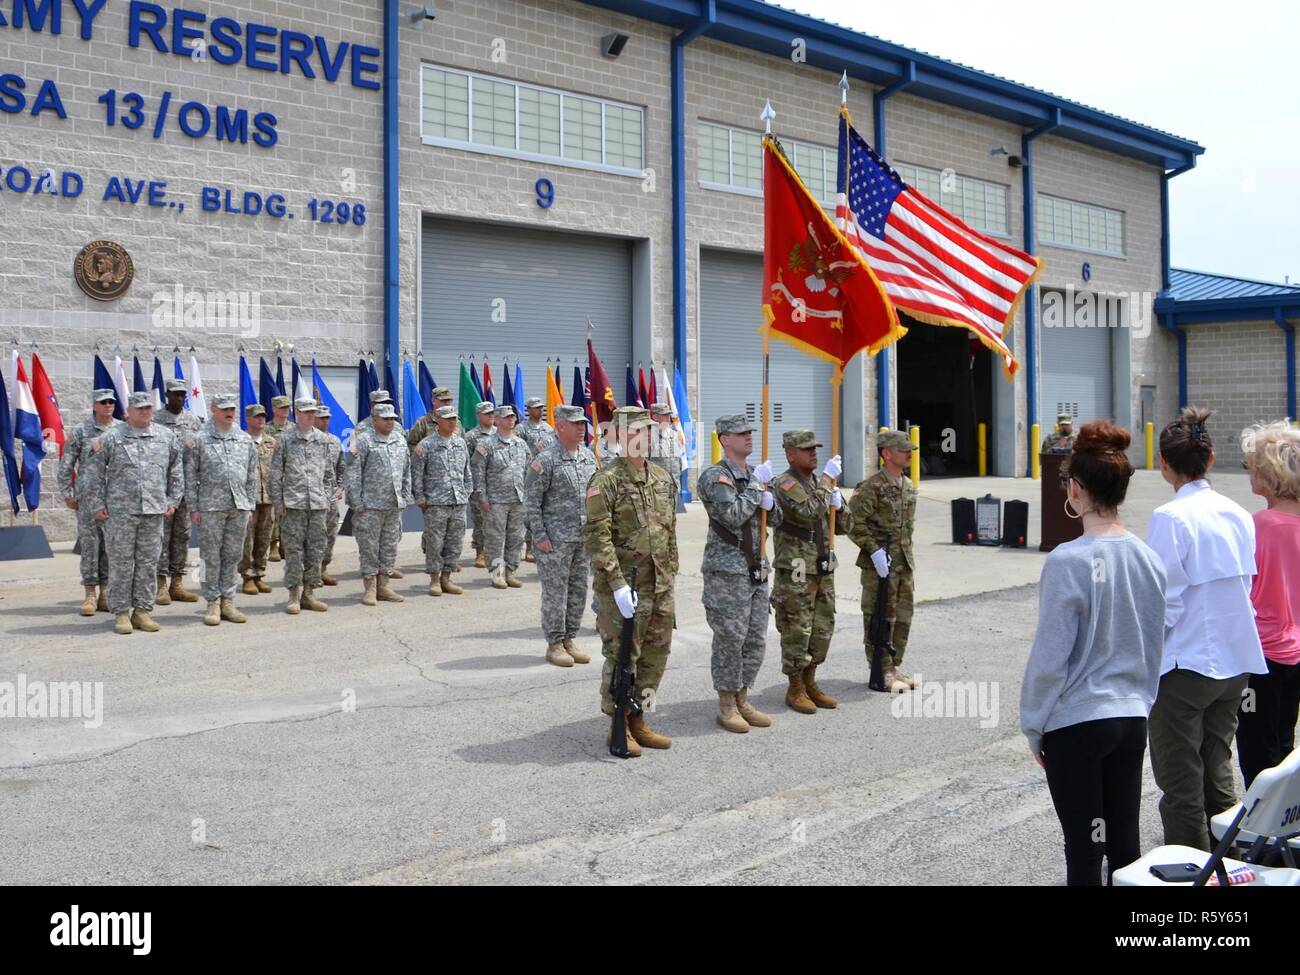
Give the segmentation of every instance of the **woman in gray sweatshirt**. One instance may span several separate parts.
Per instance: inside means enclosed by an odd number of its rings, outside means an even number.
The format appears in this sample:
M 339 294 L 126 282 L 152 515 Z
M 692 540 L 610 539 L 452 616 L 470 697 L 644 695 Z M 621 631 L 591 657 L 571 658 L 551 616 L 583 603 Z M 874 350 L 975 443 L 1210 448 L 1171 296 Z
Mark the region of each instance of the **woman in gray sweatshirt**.
M 1084 535 L 1055 549 L 1047 558 L 1040 580 L 1039 622 L 1021 690 L 1021 725 L 1035 759 L 1043 768 L 1063 832 L 1069 885 L 1100 885 L 1103 854 L 1111 873 L 1140 857 L 1138 819 L 1148 717 L 1158 688 L 1163 642 L 1165 571 L 1157 554 L 1122 525 L 1118 513 L 1133 472 L 1125 454 L 1131 440 L 1130 433 L 1103 420 L 1083 425 L 1063 476 L 1068 495 L 1066 514 L 1083 519 Z

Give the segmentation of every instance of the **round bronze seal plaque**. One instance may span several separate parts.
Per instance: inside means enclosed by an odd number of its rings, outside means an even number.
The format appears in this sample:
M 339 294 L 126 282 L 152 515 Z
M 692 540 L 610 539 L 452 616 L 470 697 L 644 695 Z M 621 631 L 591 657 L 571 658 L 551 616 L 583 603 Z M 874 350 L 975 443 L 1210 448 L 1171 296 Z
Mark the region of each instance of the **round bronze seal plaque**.
M 134 270 L 132 259 L 122 246 L 112 241 L 99 240 L 86 245 L 77 256 L 74 265 L 74 277 L 81 290 L 91 298 L 102 301 L 110 301 L 121 297 L 129 288 L 133 280 Z

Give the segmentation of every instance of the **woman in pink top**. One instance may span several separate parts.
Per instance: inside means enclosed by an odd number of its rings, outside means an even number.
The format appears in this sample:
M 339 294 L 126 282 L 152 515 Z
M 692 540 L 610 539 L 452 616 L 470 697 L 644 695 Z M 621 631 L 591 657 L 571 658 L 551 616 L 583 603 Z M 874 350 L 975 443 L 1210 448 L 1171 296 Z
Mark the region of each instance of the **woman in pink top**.
M 1267 509 L 1255 513 L 1257 573 L 1254 577 L 1251 598 L 1268 670 L 1266 675 L 1252 675 L 1240 709 L 1236 742 L 1240 766 L 1247 789 L 1258 773 L 1276 765 L 1294 749 L 1294 737 L 1300 703 L 1300 432 L 1284 421 L 1249 428 L 1243 432 L 1242 446 L 1253 492 L 1267 500 Z

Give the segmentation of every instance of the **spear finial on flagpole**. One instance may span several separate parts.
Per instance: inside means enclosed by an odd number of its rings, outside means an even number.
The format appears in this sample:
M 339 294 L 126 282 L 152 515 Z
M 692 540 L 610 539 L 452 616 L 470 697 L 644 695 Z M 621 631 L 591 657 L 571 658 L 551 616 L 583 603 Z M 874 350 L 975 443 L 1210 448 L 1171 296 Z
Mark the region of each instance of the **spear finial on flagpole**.
M 841 106 L 846 106 L 849 88 L 849 83 L 846 69 L 842 74 L 839 84 L 841 95 Z
M 765 123 L 765 134 L 769 136 L 772 134 L 772 121 L 777 117 L 769 98 L 766 102 L 762 112 L 759 118 Z

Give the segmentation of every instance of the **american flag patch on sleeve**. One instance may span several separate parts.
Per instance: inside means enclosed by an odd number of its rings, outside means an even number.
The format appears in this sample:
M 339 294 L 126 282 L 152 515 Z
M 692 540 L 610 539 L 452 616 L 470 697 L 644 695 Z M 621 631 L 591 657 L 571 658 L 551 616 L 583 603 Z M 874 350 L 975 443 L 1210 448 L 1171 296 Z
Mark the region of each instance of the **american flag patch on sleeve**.
M 781 483 L 781 488 L 786 491 L 790 491 L 793 490 L 797 482 L 792 478 L 788 478 Z
M 539 473 L 544 469 L 540 461 L 541 460 L 534 460 L 531 465 L 532 471 Z
M 585 496 L 589 498 L 601 495 L 601 490 L 599 486 L 590 486 L 587 491 Z
M 734 482 L 732 478 L 725 474 L 720 474 L 718 478 L 718 482 L 730 486 L 734 486 Z

